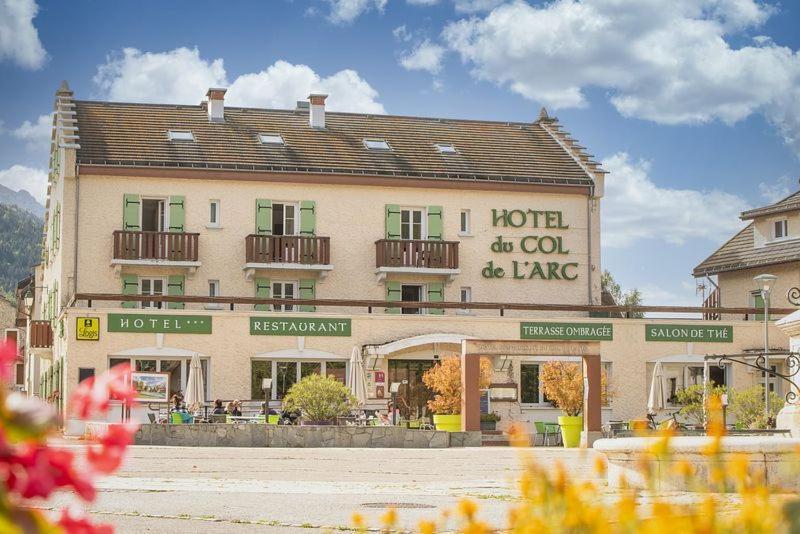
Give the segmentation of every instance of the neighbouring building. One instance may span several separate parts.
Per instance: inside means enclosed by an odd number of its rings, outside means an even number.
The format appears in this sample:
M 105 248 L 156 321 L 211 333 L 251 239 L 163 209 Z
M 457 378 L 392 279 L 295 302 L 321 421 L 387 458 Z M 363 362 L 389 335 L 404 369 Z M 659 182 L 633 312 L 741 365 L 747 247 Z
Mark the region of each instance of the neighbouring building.
M 639 417 L 645 413 L 652 364 L 671 357 L 677 369 L 672 390 L 697 382 L 704 354 L 758 348 L 761 325 L 734 319 L 725 322 L 594 317 L 574 307 L 601 304 L 600 209 L 605 173 L 544 109 L 534 122 L 497 122 L 328 112 L 324 95 L 314 94 L 291 110 L 226 107 L 223 89 L 209 89 L 206 101 L 194 106 L 81 101 L 64 85 L 56 92 L 43 261 L 33 274 L 27 355 L 30 391 L 62 405 L 80 381 L 124 361 L 152 382 L 146 395 L 154 399 L 184 389 L 192 356 L 200 355 L 208 399 L 262 399 L 261 378 L 272 378 L 271 401 L 277 405 L 293 383 L 312 372 L 346 380 L 353 349 L 367 362 L 369 407 L 386 409 L 392 383 L 399 384 L 399 408 L 405 417 L 427 416 L 428 393 L 421 375 L 442 357 L 459 354 L 465 339 L 600 342 L 601 359 L 614 395 L 604 419 Z M 501 427 L 512 420 L 553 420 L 557 414 L 540 390 L 539 371 L 548 354 L 507 357 L 497 353 L 492 358 L 495 376 L 484 407 L 502 415 Z M 341 305 L 267 304 L 247 300 L 268 299 L 337 299 Z M 717 371 L 716 381 L 732 384 L 752 382 L 747 372 L 726 368 Z M 545 303 L 567 306 L 553 311 L 519 309 Z M 437 303 L 463 303 L 463 309 L 437 308 Z M 774 339 L 785 344 L 785 336 L 775 330 Z M 172 302 L 148 300 L 166 294 Z

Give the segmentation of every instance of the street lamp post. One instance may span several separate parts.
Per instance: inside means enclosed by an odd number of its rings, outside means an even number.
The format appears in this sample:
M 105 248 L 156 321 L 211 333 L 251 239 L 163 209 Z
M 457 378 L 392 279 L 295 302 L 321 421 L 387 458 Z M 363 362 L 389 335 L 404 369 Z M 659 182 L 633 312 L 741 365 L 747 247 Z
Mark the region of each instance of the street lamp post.
M 265 395 L 265 410 L 264 408 L 265 416 L 265 421 L 269 422 L 269 400 L 270 392 L 272 385 L 272 378 L 262 378 L 262 389 Z
M 764 309 L 764 366 L 765 370 L 764 385 L 765 413 L 766 418 L 769 419 L 770 409 L 769 383 L 770 383 L 771 370 L 769 362 L 769 300 L 771 290 L 777 278 L 775 275 L 767 274 L 762 274 L 757 276 L 753 279 L 762 298 Z

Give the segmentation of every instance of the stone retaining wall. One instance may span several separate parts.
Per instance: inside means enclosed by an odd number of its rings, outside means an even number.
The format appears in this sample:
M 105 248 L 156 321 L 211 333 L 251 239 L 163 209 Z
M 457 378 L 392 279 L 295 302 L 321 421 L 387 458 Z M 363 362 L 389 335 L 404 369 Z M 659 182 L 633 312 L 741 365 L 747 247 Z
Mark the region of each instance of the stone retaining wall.
M 143 424 L 135 436 L 135 445 L 246 447 L 303 447 L 346 448 L 353 447 L 376 448 L 437 448 L 481 446 L 481 432 L 448 432 L 432 430 L 419 430 L 396 427 L 316 426 L 281 426 L 247 423 L 212 423 L 208 424 Z M 86 434 L 103 433 L 106 423 L 87 423 Z

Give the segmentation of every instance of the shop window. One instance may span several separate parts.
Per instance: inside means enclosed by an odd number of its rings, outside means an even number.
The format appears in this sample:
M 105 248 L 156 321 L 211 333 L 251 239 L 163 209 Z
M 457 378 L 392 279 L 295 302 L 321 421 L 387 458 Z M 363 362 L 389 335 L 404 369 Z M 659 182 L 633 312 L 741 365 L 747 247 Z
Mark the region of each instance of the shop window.
M 546 402 L 540 386 L 540 364 L 536 363 L 532 364 L 520 364 L 520 395 L 521 403 L 526 404 L 542 404 Z
M 144 372 L 160 372 L 169 374 L 170 378 L 170 396 L 176 394 L 184 394 L 190 367 L 191 358 L 137 358 L 133 359 L 127 358 L 109 358 L 109 367 L 113 367 L 120 364 L 131 364 L 133 371 Z M 204 358 L 200 360 L 202 373 L 205 389 L 205 395 L 209 399 L 210 386 L 209 381 L 208 360 Z
M 296 203 L 286 203 L 272 202 L 272 235 L 284 235 L 288 236 L 297 235 L 297 214 L 298 212 Z
M 338 381 L 346 385 L 346 362 L 342 361 L 329 361 L 325 363 L 325 372 L 326 376 L 335 378 Z
M 277 299 L 293 299 L 297 298 L 297 282 L 272 282 L 271 286 L 272 292 L 272 298 Z M 294 311 L 294 306 L 290 304 L 285 305 L 273 305 L 273 311 Z
M 406 240 L 419 240 L 426 239 L 423 222 L 424 218 L 422 209 L 404 208 L 401 211 L 401 239 Z
M 262 389 L 262 378 L 272 378 L 272 361 L 268 360 L 251 360 L 251 399 L 264 399 L 265 392 Z
M 436 362 L 432 360 L 411 360 L 389 359 L 388 364 L 388 377 L 387 390 L 391 383 L 400 383 L 397 399 L 397 408 L 401 417 L 405 419 L 413 419 L 421 417 L 430 417 L 431 413 L 426 403 L 433 398 L 433 392 L 423 383 L 422 378 L 425 372 L 433 366 Z
M 78 384 L 89 378 L 95 375 L 95 368 L 78 368 Z
M 276 367 L 276 373 L 275 380 L 273 383 L 273 387 L 275 390 L 275 398 L 279 400 L 283 399 L 290 389 L 297 381 L 298 366 L 296 362 L 277 362 Z
M 300 367 L 300 377 L 301 379 L 312 374 L 321 375 L 321 362 L 301 362 Z
M 136 359 L 135 362 L 134 370 L 140 372 L 157 372 L 157 360 L 148 360 Z
M 182 360 L 161 360 L 160 365 L 159 372 L 166 373 L 169 375 L 169 394 L 170 398 L 174 395 L 181 393 L 182 389 Z

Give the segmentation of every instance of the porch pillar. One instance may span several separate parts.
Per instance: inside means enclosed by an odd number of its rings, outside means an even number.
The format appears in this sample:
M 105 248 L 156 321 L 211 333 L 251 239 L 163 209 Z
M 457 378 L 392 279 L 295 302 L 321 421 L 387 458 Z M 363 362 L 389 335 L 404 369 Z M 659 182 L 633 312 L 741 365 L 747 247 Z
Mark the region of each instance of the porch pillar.
M 584 425 L 583 431 L 581 435 L 581 447 L 591 447 L 596 440 L 602 437 L 602 421 L 601 360 L 599 355 L 583 355 L 582 359 L 584 386 L 584 415 L 583 419 Z
M 462 431 L 480 431 L 480 356 L 473 354 L 468 354 L 462 349 L 461 362 L 461 382 L 462 386 L 461 407 L 461 425 Z

